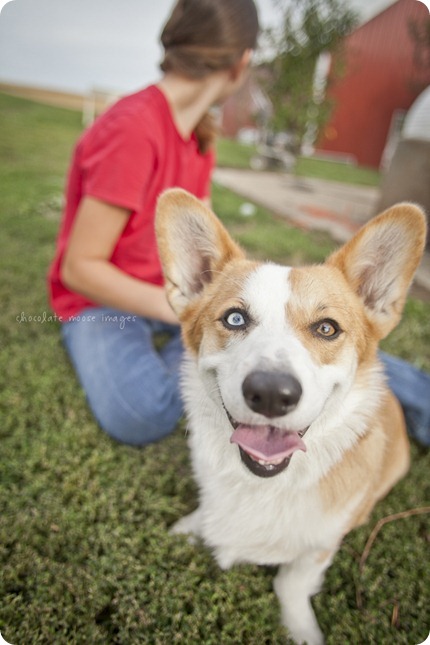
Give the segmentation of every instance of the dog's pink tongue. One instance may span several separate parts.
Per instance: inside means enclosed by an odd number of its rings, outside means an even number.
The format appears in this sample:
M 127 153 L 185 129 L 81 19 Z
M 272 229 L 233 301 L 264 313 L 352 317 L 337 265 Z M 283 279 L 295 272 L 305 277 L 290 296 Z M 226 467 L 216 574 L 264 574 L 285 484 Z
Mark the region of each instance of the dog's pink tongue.
M 285 459 L 298 450 L 306 451 L 306 446 L 298 433 L 290 431 L 286 432 L 281 431 L 270 426 L 249 426 L 240 424 L 232 434 L 230 441 L 237 444 L 250 455 L 256 458 L 266 461 Z

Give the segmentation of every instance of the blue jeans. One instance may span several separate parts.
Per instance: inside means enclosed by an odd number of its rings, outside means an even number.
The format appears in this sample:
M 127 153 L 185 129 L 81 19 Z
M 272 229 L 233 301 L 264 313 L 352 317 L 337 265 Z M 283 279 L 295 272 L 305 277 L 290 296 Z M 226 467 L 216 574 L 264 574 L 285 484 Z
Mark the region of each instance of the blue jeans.
M 411 365 L 400 359 L 381 352 L 380 355 L 387 377 L 389 386 L 401 403 L 405 417 L 409 435 L 426 446 L 430 446 L 430 375 L 422 371 L 415 368 Z
M 179 327 L 105 308 L 85 309 L 73 320 L 62 325 L 63 340 L 84 390 L 90 407 L 101 428 L 116 440 L 132 445 L 140 446 L 159 440 L 173 431 L 183 412 L 183 406 L 179 389 L 179 368 L 183 353 Z M 154 345 L 154 334 L 167 334 L 167 340 L 160 351 Z
M 183 354 L 183 348 L 178 327 L 104 308 L 96 308 L 83 311 L 80 319 L 62 325 L 63 339 L 95 417 L 102 428 L 115 439 L 131 445 L 144 445 L 158 440 L 172 432 L 183 413 L 183 407 L 179 387 L 179 368 Z M 400 359 L 381 353 L 380 357 L 384 365 L 390 387 L 401 402 L 405 415 L 410 435 L 425 445 L 430 446 L 430 376 Z M 154 346 L 154 335 L 158 333 L 167 333 L 169 339 L 159 352 Z

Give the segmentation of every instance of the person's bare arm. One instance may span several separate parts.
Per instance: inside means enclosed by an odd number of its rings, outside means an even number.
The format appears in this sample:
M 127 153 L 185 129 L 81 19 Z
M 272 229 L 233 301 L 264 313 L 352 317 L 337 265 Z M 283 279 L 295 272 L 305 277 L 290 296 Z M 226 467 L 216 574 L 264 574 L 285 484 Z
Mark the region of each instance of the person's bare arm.
M 87 196 L 83 198 L 78 210 L 61 268 L 62 280 L 68 288 L 103 306 L 111 307 L 141 316 L 152 318 L 177 325 L 178 320 L 168 304 L 164 288 L 141 281 L 125 273 L 109 261 L 117 241 L 127 222 L 129 211 Z

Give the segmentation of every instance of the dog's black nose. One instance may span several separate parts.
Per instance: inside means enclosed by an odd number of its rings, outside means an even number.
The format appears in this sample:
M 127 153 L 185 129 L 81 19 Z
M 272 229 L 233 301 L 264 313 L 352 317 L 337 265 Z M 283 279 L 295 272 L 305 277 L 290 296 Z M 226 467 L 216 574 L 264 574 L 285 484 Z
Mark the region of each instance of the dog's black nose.
M 289 373 L 262 371 L 251 372 L 245 379 L 242 385 L 242 390 L 246 403 L 253 411 L 270 418 L 282 416 L 291 411 L 297 406 L 302 394 L 302 388 L 298 379 Z

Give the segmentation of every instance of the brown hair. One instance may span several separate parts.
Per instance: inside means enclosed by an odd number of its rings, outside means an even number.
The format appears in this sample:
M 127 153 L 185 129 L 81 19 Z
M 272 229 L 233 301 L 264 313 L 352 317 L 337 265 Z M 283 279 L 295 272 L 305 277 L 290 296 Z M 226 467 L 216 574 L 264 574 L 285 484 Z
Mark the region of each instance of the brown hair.
M 171 71 L 192 79 L 200 79 L 214 72 L 231 68 L 239 61 L 245 50 L 255 48 L 259 31 L 258 16 L 253 0 L 178 0 L 161 34 L 161 42 L 165 50 L 164 58 L 160 66 L 163 72 Z M 195 130 L 201 152 L 205 153 L 214 142 L 216 130 L 213 119 L 209 113 L 202 118 Z

